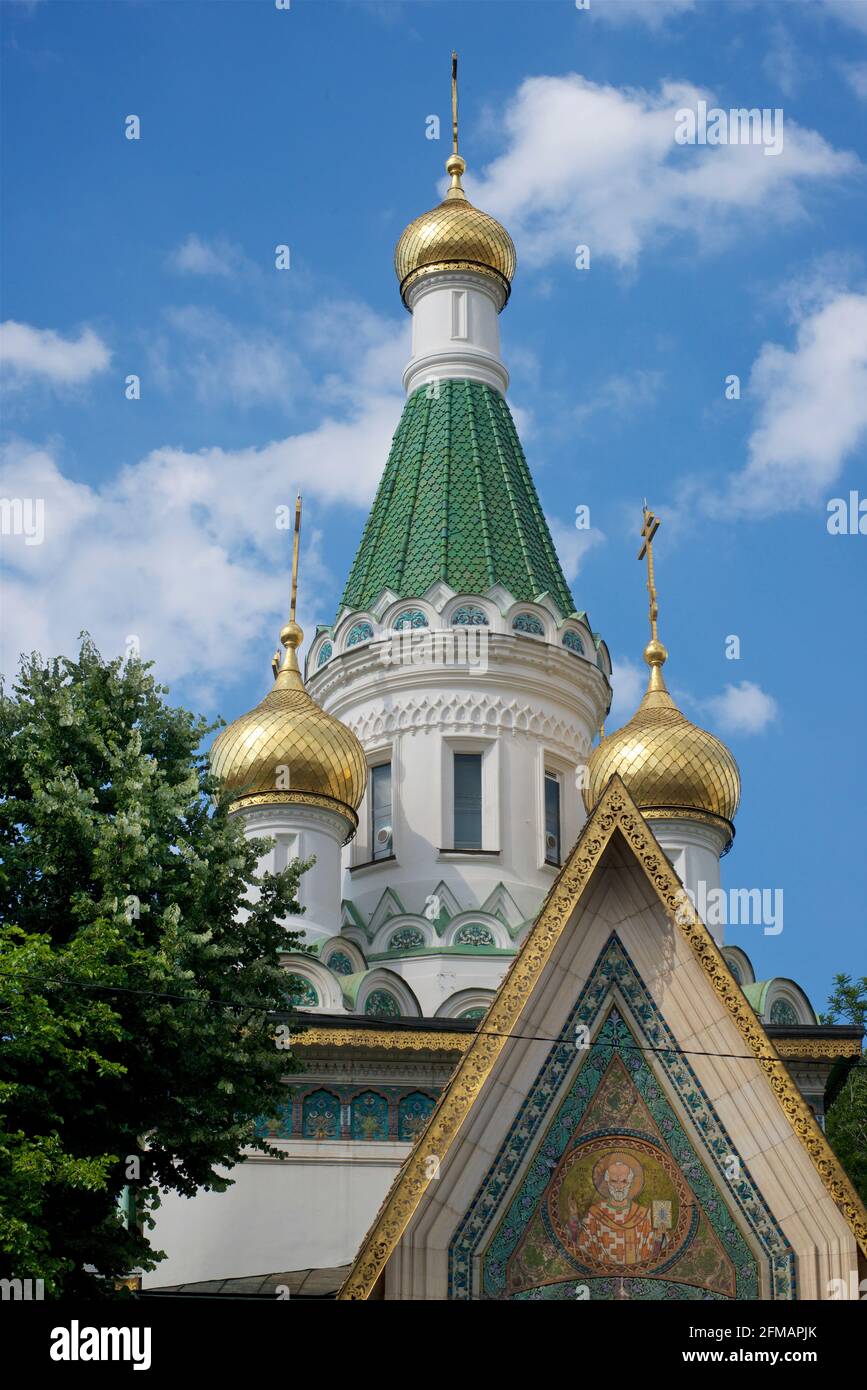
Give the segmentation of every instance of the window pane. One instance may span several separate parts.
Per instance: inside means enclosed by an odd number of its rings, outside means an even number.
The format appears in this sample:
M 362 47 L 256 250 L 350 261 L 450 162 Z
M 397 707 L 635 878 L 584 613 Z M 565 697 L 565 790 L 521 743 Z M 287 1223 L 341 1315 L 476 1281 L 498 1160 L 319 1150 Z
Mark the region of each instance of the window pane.
M 454 754 L 454 847 L 458 849 L 482 849 L 482 754 Z
M 559 779 L 553 774 L 545 773 L 545 861 L 560 864 L 560 788 Z
M 392 810 L 391 763 L 384 763 L 371 768 L 371 814 L 373 838 L 373 859 L 386 858 L 393 853 L 392 834 Z

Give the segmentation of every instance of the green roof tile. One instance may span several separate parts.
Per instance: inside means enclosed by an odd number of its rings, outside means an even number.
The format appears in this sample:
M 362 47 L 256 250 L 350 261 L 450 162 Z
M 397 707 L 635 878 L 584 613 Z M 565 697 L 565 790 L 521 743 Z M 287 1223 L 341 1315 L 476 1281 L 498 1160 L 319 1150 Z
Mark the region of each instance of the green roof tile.
M 482 594 L 498 582 L 518 600 L 532 601 L 547 592 L 566 617 L 576 608 L 561 568 L 505 397 L 492 387 L 463 379 L 441 382 L 438 397 L 429 396 L 427 386 L 419 387 L 406 401 L 380 484 L 341 600 L 341 609 L 369 609 L 386 587 L 401 598 L 420 597 L 434 582 L 445 581 L 457 592 Z

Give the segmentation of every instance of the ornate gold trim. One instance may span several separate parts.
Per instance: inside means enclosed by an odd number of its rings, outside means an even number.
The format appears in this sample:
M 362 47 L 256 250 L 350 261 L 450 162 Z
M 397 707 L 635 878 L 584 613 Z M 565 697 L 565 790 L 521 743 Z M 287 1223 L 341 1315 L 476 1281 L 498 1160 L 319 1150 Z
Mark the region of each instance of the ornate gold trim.
M 484 1032 L 477 1032 L 390 1189 L 337 1296 L 342 1300 L 367 1299 L 479 1094 L 616 830 L 638 860 L 673 925 L 680 930 L 764 1073 L 787 1118 L 863 1251 L 867 1254 L 867 1211 L 731 972 L 703 922 L 685 898 L 680 882 L 618 775 L 612 775 L 519 952 L 512 963 L 486 1015 Z
M 354 836 L 358 827 L 358 815 L 348 804 L 326 794 L 288 790 L 282 791 L 276 789 L 272 792 L 252 794 L 233 798 L 232 812 L 259 806 L 276 806 L 288 804 L 305 805 L 327 810 L 340 815 L 349 823 L 350 829 L 344 842 L 346 845 Z
M 349 1046 L 378 1048 L 403 1051 L 407 1050 L 430 1051 L 465 1052 L 474 1038 L 474 1033 L 454 1033 L 422 1030 L 412 1031 L 380 1031 L 358 1028 L 323 1028 L 309 1027 L 292 1040 L 292 1047 L 323 1046 Z
M 859 1057 L 861 1053 L 861 1042 L 857 1039 L 825 1039 L 783 1038 L 777 1037 L 774 1044 L 780 1056 L 784 1058 L 813 1057 L 839 1058 L 844 1057 Z
M 419 266 L 408 274 L 400 284 L 399 291 L 406 308 L 410 308 L 407 302 L 407 294 L 411 286 L 419 280 L 433 273 L 453 271 L 472 271 L 495 281 L 504 289 L 505 295 L 503 306 L 507 303 L 511 292 L 511 285 L 508 279 L 499 271 L 482 263 L 468 260 L 444 260 Z

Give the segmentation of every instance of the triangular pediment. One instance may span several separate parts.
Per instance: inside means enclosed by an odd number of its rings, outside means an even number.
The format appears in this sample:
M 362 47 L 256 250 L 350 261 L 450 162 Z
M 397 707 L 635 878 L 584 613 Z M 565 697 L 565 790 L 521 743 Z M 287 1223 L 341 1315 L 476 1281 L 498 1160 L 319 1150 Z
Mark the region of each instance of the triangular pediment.
M 650 830 L 616 776 L 605 790 L 420 1139 L 389 1193 L 339 1296 L 366 1299 L 383 1276 L 387 1298 L 557 1298 L 571 1285 L 593 1286 L 593 1297 L 822 1298 L 834 1279 L 848 1280 L 857 1265 L 856 1240 L 867 1248 L 867 1213 Z M 675 1291 L 659 1294 L 660 1280 Z

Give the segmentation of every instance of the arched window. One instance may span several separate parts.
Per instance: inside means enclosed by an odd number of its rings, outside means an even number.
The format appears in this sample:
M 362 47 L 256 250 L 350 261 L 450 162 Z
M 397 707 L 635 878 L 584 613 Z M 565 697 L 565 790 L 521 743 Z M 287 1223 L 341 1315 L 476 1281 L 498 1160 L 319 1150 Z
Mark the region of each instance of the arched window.
M 562 645 L 575 655 L 584 655 L 584 645 L 580 635 L 572 630 L 567 630 L 562 637 Z
M 293 1007 L 315 1007 L 319 1005 L 319 996 L 313 984 L 305 978 L 298 975 L 290 975 L 288 983 L 288 998 Z
M 517 615 L 514 619 L 512 623 L 513 630 L 523 633 L 538 636 L 544 636 L 545 630 L 541 621 L 536 615 L 524 612 Z
M 735 959 L 725 955 L 726 962 L 733 977 L 739 985 L 743 985 L 743 980 L 741 968 Z
M 422 1131 L 435 1105 L 433 1098 L 423 1093 L 416 1092 L 402 1098 L 399 1103 L 398 1110 L 398 1139 L 413 1142 Z
M 487 1007 L 483 1006 L 476 1006 L 462 1012 L 458 1015 L 459 1019 L 476 1021 L 482 1019 L 485 1015 L 487 1011 Z
M 393 1018 L 400 1017 L 400 1008 L 394 996 L 386 990 L 376 989 L 371 992 L 366 1001 L 364 1011 L 366 1016 L 386 1018 Z
M 317 660 L 317 668 L 321 666 L 330 659 L 333 653 L 333 646 L 331 642 L 325 642 L 320 649 Z
M 392 627 L 396 630 L 427 628 L 429 624 L 426 614 L 422 610 L 414 609 L 406 609 L 399 613 L 393 621 Z
M 395 932 L 389 940 L 388 948 L 392 950 L 409 950 L 424 946 L 425 942 L 423 933 L 418 928 L 404 927 Z
M 354 1140 L 368 1141 L 389 1139 L 388 1101 L 384 1097 L 374 1092 L 365 1092 L 354 1097 L 351 1103 L 351 1135 Z
M 364 621 L 356 624 L 352 627 L 348 635 L 346 643 L 347 648 L 362 642 L 370 641 L 374 635 L 374 631 L 372 625 L 368 622 Z
M 340 1135 L 340 1105 L 337 1095 L 321 1089 L 309 1094 L 304 1100 L 302 1106 L 302 1132 L 304 1137 L 317 1140 L 339 1139 Z
M 343 951 L 336 950 L 331 953 L 326 963 L 328 967 L 335 973 L 341 975 L 349 975 L 353 973 L 354 969 L 353 963 L 350 957 Z
M 480 607 L 473 605 L 465 605 L 456 609 L 452 615 L 451 620 L 451 626 L 486 626 L 490 624 L 487 614 Z
M 791 1002 L 785 999 L 778 999 L 773 1002 L 770 1011 L 770 1023 L 775 1024 L 794 1026 L 798 1025 L 799 1019 L 796 1011 Z
M 454 940 L 455 945 L 467 945 L 477 947 L 492 947 L 496 945 L 493 933 L 488 927 L 478 923 L 471 923 L 463 926 L 456 933 Z

